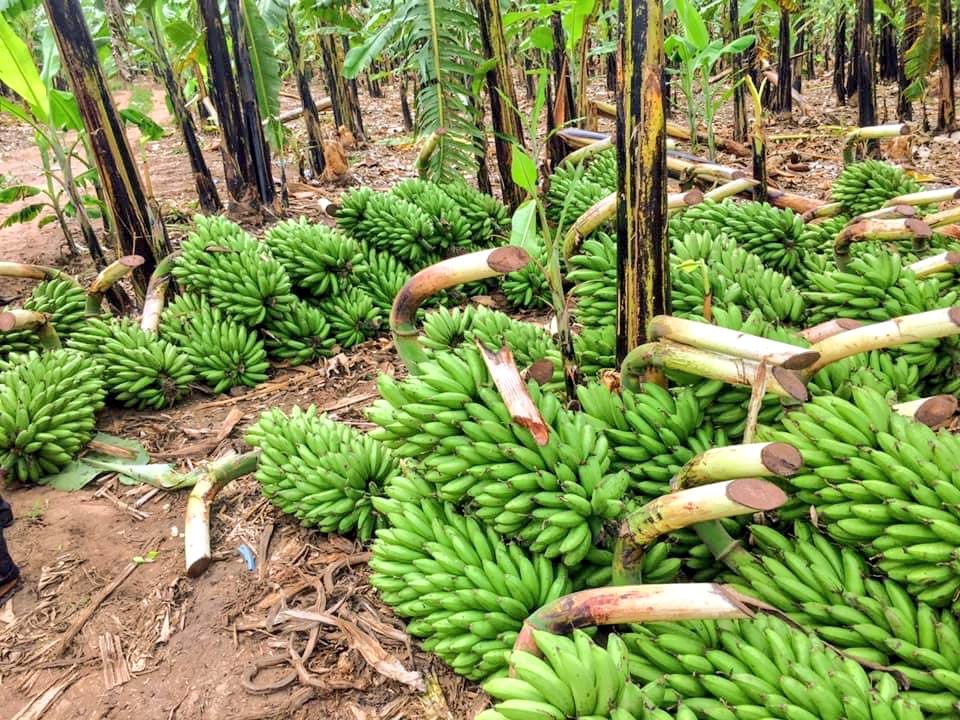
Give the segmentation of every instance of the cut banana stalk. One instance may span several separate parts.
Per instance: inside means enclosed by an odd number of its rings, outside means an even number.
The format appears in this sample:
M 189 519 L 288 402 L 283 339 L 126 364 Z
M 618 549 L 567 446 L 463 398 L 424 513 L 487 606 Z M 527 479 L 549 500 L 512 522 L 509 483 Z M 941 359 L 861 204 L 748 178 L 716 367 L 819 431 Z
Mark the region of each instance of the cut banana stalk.
M 802 455 L 793 447 L 785 443 L 750 443 L 710 449 L 693 458 L 671 479 L 671 489 L 675 491 L 725 480 L 749 477 L 788 477 L 797 473 L 803 465 Z
M 893 405 L 893 410 L 899 414 L 916 420 L 930 427 L 936 428 L 950 419 L 957 413 L 958 401 L 954 395 L 939 395 L 901 403 Z

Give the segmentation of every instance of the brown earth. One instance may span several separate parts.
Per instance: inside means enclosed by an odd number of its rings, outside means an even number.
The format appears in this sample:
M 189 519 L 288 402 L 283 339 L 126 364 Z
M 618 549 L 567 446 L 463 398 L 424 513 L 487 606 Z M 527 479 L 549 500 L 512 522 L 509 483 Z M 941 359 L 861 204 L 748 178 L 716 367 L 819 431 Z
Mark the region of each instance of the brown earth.
M 5 535 L 25 577 L 22 589 L 0 609 L 0 718 L 173 720 L 180 719 L 326 718 L 358 720 L 396 718 L 469 718 L 486 704 L 485 696 L 416 648 L 367 584 L 363 548 L 350 541 L 302 529 L 262 500 L 252 477 L 234 482 L 220 494 L 213 522 L 214 563 L 200 579 L 185 577 L 182 534 L 186 494 L 127 487 L 108 477 L 85 490 L 68 494 L 41 487 L 8 491 L 17 521 Z M 197 395 L 174 409 L 162 413 L 106 412 L 99 429 L 140 440 L 159 462 L 171 451 L 189 449 L 174 461 L 185 469 L 230 450 L 243 451 L 242 431 L 265 407 L 316 404 L 341 420 L 365 427 L 358 410 L 373 397 L 377 372 L 396 372 L 399 366 L 389 343 L 384 339 L 311 367 L 279 369 L 270 383 L 238 395 L 215 398 Z M 827 77 L 804 86 L 812 115 L 769 121 L 771 168 L 784 188 L 822 198 L 841 167 L 839 135 L 825 126 L 850 126 L 856 110 L 835 106 Z M 402 127 L 396 90 L 385 86 L 385 99 L 363 98 L 369 145 L 349 152 L 353 182 L 383 189 L 410 175 L 416 151 Z M 184 233 L 196 203 L 186 157 L 175 131 L 142 147 L 149 177 L 174 237 Z M 64 243 L 55 224 L 39 230 L 33 223 L 0 230 L 1 259 L 57 265 L 85 279 L 93 275 L 88 262 L 63 256 Z M 918 134 L 907 152 L 900 148 L 895 159 L 940 183 L 960 184 L 957 137 Z M 0 124 L 0 173 L 39 184 L 39 158 L 27 129 Z M 344 188 L 296 183 L 291 190 L 291 214 L 320 218 L 319 197 L 335 199 Z M 377 666 L 395 678 L 403 668 L 440 681 L 425 694 L 373 668 Z M 106 586 L 123 577 L 64 648 L 57 645 Z M 214 446 L 210 442 L 233 409 L 243 415 L 228 439 Z M 276 618 L 284 607 L 324 613 L 322 622 Z M 17 300 L 29 287 L 0 280 L 0 304 Z M 222 174 L 214 136 L 207 136 L 207 159 L 222 188 Z M 170 127 L 162 92 L 153 88 L 153 119 Z M 237 548 L 244 543 L 255 553 L 257 569 L 249 571 Z M 895 107 L 891 86 L 881 90 L 880 114 Z M 719 135 L 729 135 L 728 107 L 718 119 Z M 746 162 L 721 153 L 717 161 L 746 167 Z M 808 172 L 788 172 L 786 163 L 807 163 Z M 133 557 L 156 558 L 129 568 Z M 285 110 L 298 104 L 293 98 L 284 98 Z M 262 675 L 250 675 L 257 663 L 264 666 Z M 296 176 L 296 167 L 286 167 L 288 179 Z

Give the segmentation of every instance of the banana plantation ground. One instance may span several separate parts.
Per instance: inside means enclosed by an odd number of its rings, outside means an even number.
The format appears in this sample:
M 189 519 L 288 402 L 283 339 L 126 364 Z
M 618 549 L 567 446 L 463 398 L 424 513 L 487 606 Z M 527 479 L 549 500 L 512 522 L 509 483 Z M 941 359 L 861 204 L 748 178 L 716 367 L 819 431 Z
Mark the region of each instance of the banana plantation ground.
M 305 530 L 266 502 L 251 476 L 233 483 L 219 496 L 213 521 L 214 564 L 200 579 L 188 579 L 183 572 L 183 523 L 186 495 L 122 485 L 110 477 L 70 495 L 37 486 L 8 493 L 17 519 L 6 538 L 24 574 L 24 588 L 0 610 L 0 718 L 135 718 L 139 720 L 283 718 L 471 718 L 489 702 L 476 686 L 451 673 L 435 656 L 420 652 L 367 583 L 366 549 L 343 538 Z M 98 429 L 141 441 L 155 461 L 171 461 L 188 468 L 231 447 L 243 451 L 242 432 L 264 408 L 315 405 L 359 429 L 368 427 L 359 411 L 377 395 L 373 380 L 379 372 L 399 372 L 400 365 L 388 340 L 377 340 L 317 364 L 281 370 L 257 388 L 215 398 L 197 394 L 168 412 L 107 411 Z M 768 161 L 772 180 L 783 188 L 822 199 L 841 168 L 842 138 L 830 128 L 855 125 L 855 109 L 835 106 L 828 77 L 804 84 L 805 107 L 788 121 L 770 119 Z M 387 87 L 385 99 L 362 98 L 370 144 L 349 150 L 350 179 L 346 185 L 291 185 L 290 215 L 321 219 L 320 198 L 335 200 L 350 183 L 384 189 L 413 174 L 416 151 L 403 129 L 396 89 Z M 132 145 L 142 147 L 150 182 L 161 203 L 172 235 L 184 234 L 196 201 L 187 161 L 176 134 L 142 144 L 131 130 Z M 930 137 L 916 131 L 909 139 L 884 144 L 885 157 L 937 183 L 960 186 L 960 133 Z M 25 224 L 0 231 L 1 259 L 58 266 L 87 279 L 94 275 L 90 267 L 64 264 L 59 229 Z M 33 183 L 39 176 L 34 146 L 25 127 L 0 125 L 0 173 Z M 140 86 L 135 91 L 153 119 L 170 126 L 161 92 Z M 0 286 L 0 305 L 13 304 L 29 290 L 6 279 Z M 896 110 L 891 87 L 883 87 L 877 104 L 881 123 Z M 749 160 L 720 152 L 718 162 L 747 169 Z M 211 168 L 219 168 L 214 137 L 205 138 Z M 427 693 L 412 688 L 411 670 L 423 674 Z M 717 136 L 728 136 L 729 117 L 721 112 Z M 475 299 L 496 306 L 497 296 Z

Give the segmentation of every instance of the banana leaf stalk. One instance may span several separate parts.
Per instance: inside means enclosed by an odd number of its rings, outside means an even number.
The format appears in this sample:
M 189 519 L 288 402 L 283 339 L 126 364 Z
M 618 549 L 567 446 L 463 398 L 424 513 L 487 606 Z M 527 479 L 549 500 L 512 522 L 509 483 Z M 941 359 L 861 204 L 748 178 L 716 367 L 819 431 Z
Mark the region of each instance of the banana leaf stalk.
M 6 311 L 0 312 L 0 334 L 18 330 L 31 330 L 36 334 L 43 348 L 49 350 L 61 348 L 61 343 L 56 331 L 47 314 L 23 309 L 13 309 Z
M 747 191 L 751 191 L 758 185 L 758 181 L 751 178 L 744 177 L 733 180 L 718 186 L 704 195 L 702 199 L 718 202 L 725 198 L 735 196 Z
M 204 468 L 193 473 L 200 475 L 193 487 L 187 502 L 184 530 L 186 571 L 189 577 L 196 578 L 205 572 L 212 559 L 210 540 L 210 513 L 213 501 L 222 488 L 231 481 L 256 470 L 259 460 L 260 450 L 254 450 L 246 453 L 224 457 L 212 462 Z
M 545 422 L 530 395 L 526 385 L 515 364 L 510 348 L 505 346 L 496 352 L 490 351 L 478 337 L 476 343 L 489 373 L 513 421 L 529 431 L 538 445 L 545 446 L 549 441 L 549 427 Z
M 583 146 L 565 156 L 560 165 L 568 164 L 573 165 L 588 159 L 604 151 L 614 147 L 613 137 L 608 135 L 602 139 Z
M 918 214 L 916 208 L 912 205 L 900 203 L 895 205 L 879 208 L 875 210 L 860 214 L 852 219 L 852 222 L 856 222 L 873 219 L 897 219 L 910 217 L 914 217 Z
M 830 337 L 860 327 L 865 323 L 851 318 L 838 318 L 826 321 L 806 329 L 799 333 L 805 340 L 811 344 L 815 344 Z
M 879 139 L 909 135 L 911 131 L 909 125 L 905 123 L 898 123 L 885 125 L 861 127 L 852 129 L 845 137 L 843 155 L 844 164 L 849 164 L 855 161 L 855 149 L 858 143 L 869 141 L 875 141 Z
M 753 387 L 758 377 L 759 366 L 757 362 L 697 348 L 665 340 L 660 340 L 639 346 L 629 353 L 621 365 L 621 382 L 628 390 L 639 391 L 650 370 L 658 368 L 685 372 L 735 385 Z M 780 367 L 773 367 L 766 373 L 765 384 L 766 391 L 782 398 L 805 402 L 809 397 L 804 381 L 797 372 Z
M 744 81 L 751 96 L 753 111 L 753 120 L 751 130 L 751 150 L 753 177 L 758 183 L 754 190 L 753 199 L 758 202 L 766 202 L 768 193 L 768 175 L 766 157 L 766 133 L 763 120 L 763 108 L 760 93 L 750 76 L 746 74 Z
M 894 197 L 885 203 L 886 206 L 903 205 L 917 206 L 931 204 L 935 204 L 952 201 L 960 198 L 960 187 L 949 187 L 945 188 L 926 190 Z
M 852 223 L 839 232 L 834 242 L 834 253 L 838 265 L 842 270 L 849 258 L 849 248 L 852 243 L 864 241 L 878 241 L 913 240 L 915 249 L 920 249 L 925 246 L 925 241 L 934 235 L 931 227 L 923 221 L 916 218 L 906 218 L 902 219 L 868 220 Z
M 104 295 L 117 283 L 128 276 L 144 263 L 144 258 L 137 255 L 127 255 L 119 258 L 102 270 L 87 288 L 86 309 L 86 315 L 98 315 L 101 311 L 101 306 Z
M 960 306 L 953 306 L 899 317 L 877 323 L 862 326 L 825 339 L 813 345 L 812 349 L 820 353 L 820 358 L 815 364 L 803 371 L 810 377 L 826 365 L 853 355 L 872 350 L 890 348 L 914 342 L 941 338 L 960 334 Z
M 956 251 L 945 251 L 945 252 L 919 260 L 908 266 L 908 269 L 915 273 L 918 279 L 934 274 L 942 272 L 951 271 L 958 265 L 960 265 L 960 252 Z
M 156 332 L 159 328 L 162 313 L 164 308 L 166 292 L 171 282 L 171 274 L 176 257 L 180 253 L 177 251 L 160 262 L 151 277 L 146 292 L 140 325 L 143 330 Z
M 618 15 L 621 31 L 622 60 L 616 107 L 617 126 L 616 149 L 618 169 L 616 358 L 622 361 L 633 348 L 647 341 L 646 332 L 647 324 L 653 317 L 670 312 L 670 247 L 667 235 L 667 176 L 669 160 L 666 145 L 666 123 L 662 78 L 664 63 L 663 0 L 624 0 L 619 3 Z
M 716 482 L 751 477 L 789 477 L 797 473 L 803 465 L 802 455 L 792 446 L 786 443 L 773 442 L 769 443 L 753 443 L 714 448 L 708 450 L 690 460 L 671 480 L 671 490 L 675 491 Z
M 819 357 L 817 353 L 808 349 L 717 326 L 707 325 L 702 323 L 671 316 L 657 316 L 650 322 L 648 330 L 651 339 L 665 339 L 697 348 L 755 361 L 764 361 L 773 366 L 778 366 L 791 370 L 801 370 L 815 363 Z
M 944 394 L 910 401 L 893 405 L 893 410 L 899 414 L 913 419 L 930 427 L 935 428 L 950 420 L 956 413 L 958 406 L 958 400 L 955 396 Z
M 754 616 L 754 608 L 765 608 L 763 604 L 724 585 L 712 583 L 675 583 L 596 588 L 577 592 L 559 598 L 542 607 L 525 620 L 512 649 L 539 655 L 539 650 L 533 638 L 533 631 L 540 630 L 558 634 L 566 633 L 578 628 L 628 623 L 665 622 L 705 619 L 748 619 Z
M 418 365 L 426 356 L 418 340 L 419 332 L 416 325 L 416 313 L 422 303 L 430 296 L 442 290 L 458 285 L 494 277 L 516 271 L 526 266 L 530 259 L 526 251 L 516 246 L 506 246 L 498 248 L 479 251 L 447 259 L 419 271 L 399 291 L 394 301 L 390 316 L 390 326 L 398 352 L 409 372 L 416 374 Z

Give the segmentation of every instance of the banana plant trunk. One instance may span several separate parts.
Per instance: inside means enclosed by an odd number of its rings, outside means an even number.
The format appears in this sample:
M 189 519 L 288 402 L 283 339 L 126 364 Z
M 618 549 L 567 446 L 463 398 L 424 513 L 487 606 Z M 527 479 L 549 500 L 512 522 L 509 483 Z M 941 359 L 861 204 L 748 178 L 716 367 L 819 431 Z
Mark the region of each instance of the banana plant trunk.
M 858 0 L 857 29 L 857 45 L 855 59 L 857 82 L 858 106 L 858 123 L 860 127 L 868 127 L 877 125 L 876 112 L 874 57 L 874 0 Z M 878 143 L 870 140 L 867 144 L 867 154 L 874 157 L 878 152 Z
M 218 213 L 222 208 L 220 198 L 203 154 L 193 119 L 187 107 L 182 88 L 177 81 L 154 15 L 149 9 L 143 16 L 154 50 L 154 73 L 162 81 L 177 123 L 181 131 L 194 178 L 201 209 L 208 214 Z
M 363 141 L 365 137 L 362 124 L 362 117 L 359 106 L 354 104 L 350 89 L 342 73 L 343 55 L 336 37 L 332 35 L 324 35 L 319 37 L 319 43 L 322 55 L 328 93 L 331 99 L 331 107 L 336 125 L 348 128 L 358 141 Z
M 44 0 L 47 17 L 59 51 L 63 68 L 67 75 L 89 138 L 106 203 L 122 255 L 140 255 L 145 260 L 132 277 L 136 290 L 142 297 L 155 266 L 171 249 L 162 220 L 150 208 L 134 155 L 128 143 L 123 122 L 115 107 L 79 0 Z
M 237 203 L 255 210 L 259 210 L 259 195 L 251 170 L 250 152 L 247 144 L 240 99 L 218 0 L 197 0 L 203 24 L 208 64 L 209 95 L 217 114 L 221 137 L 220 146 L 227 188 L 230 196 Z
M 883 15 L 879 35 L 879 74 L 882 81 L 891 82 L 897 80 L 897 49 L 893 25 L 891 19 Z
M 553 76 L 552 93 L 548 95 L 548 116 L 547 120 L 548 138 L 548 153 L 551 169 L 557 166 L 565 154 L 564 142 L 552 131 L 565 127 L 575 111 L 575 99 L 572 84 L 570 67 L 567 59 L 565 37 L 560 14 L 554 13 L 551 17 L 551 25 L 553 33 L 553 49 L 550 55 L 551 68 Z
M 499 0 L 476 0 L 479 28 L 485 57 L 496 63 L 486 72 L 486 79 L 497 161 L 501 184 L 501 192 L 504 203 L 513 210 L 523 201 L 523 192 L 512 180 L 511 166 L 512 142 L 522 146 L 526 144 L 511 70 L 510 57 L 504 34 Z
M 951 0 L 940 0 L 940 95 L 938 107 L 938 116 L 937 129 L 949 131 L 954 129 L 956 125 L 955 73 L 954 59 L 953 12 Z
M 777 98 L 776 103 L 778 111 L 784 116 L 792 114 L 792 95 L 793 89 L 792 72 L 790 14 L 786 7 L 781 6 L 779 17 L 778 72 Z
M 845 105 L 847 101 L 846 69 L 847 61 L 847 12 L 841 7 L 837 13 L 835 33 L 834 52 L 833 86 L 838 105 Z
M 265 137 L 262 118 L 258 102 L 249 44 L 247 40 L 247 18 L 239 0 L 226 0 L 232 36 L 232 41 L 243 128 L 249 153 L 249 178 L 256 186 L 260 201 L 265 206 L 272 205 L 276 196 L 272 172 L 270 149 Z
M 310 86 L 312 78 L 311 68 L 302 54 L 296 25 L 292 10 L 288 8 L 287 13 L 287 45 L 296 79 L 298 92 L 304 111 L 304 118 L 307 134 L 307 156 L 310 164 L 310 168 L 314 179 L 319 179 L 326 167 L 323 152 L 323 142 L 318 110 L 314 100 Z
M 667 238 L 666 145 L 666 124 L 661 77 L 664 63 L 663 10 L 661 0 L 622 0 L 619 10 L 622 61 L 617 106 L 617 124 L 616 143 L 619 172 L 617 226 L 618 264 L 617 355 L 618 363 L 634 348 L 646 342 L 648 324 L 655 316 L 670 313 L 669 247 Z

